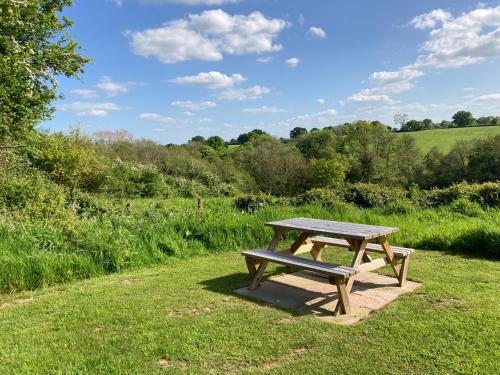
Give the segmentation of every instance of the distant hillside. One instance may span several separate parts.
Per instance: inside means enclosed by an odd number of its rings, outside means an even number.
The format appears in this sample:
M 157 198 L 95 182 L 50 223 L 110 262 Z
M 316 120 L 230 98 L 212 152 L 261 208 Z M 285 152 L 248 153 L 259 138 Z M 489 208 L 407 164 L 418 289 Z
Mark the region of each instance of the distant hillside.
M 447 129 L 441 129 L 427 130 L 415 132 L 397 133 L 397 136 L 401 136 L 404 134 L 409 134 L 416 138 L 417 144 L 423 152 L 429 151 L 433 146 L 437 146 L 442 152 L 448 152 L 457 140 L 466 139 L 484 138 L 493 136 L 500 135 L 500 126 L 484 126 L 482 127 L 459 128 Z

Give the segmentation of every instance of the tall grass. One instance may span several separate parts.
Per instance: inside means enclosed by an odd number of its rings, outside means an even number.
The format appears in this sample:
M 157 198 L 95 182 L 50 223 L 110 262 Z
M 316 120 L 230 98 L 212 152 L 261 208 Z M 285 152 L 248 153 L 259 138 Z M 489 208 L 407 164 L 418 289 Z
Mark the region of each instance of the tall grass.
M 416 210 L 406 214 L 387 214 L 381 209 L 362 209 L 347 204 L 332 208 L 325 208 L 318 205 L 266 207 L 254 213 L 245 213 L 235 210 L 230 199 L 208 199 L 203 210 L 196 210 L 194 200 L 177 200 L 168 201 L 138 200 L 134 202 L 130 212 L 119 207 L 107 213 L 94 216 L 66 214 L 63 221 L 49 218 L 27 219 L 20 215 L 15 217 L 5 214 L 0 214 L 0 290 L 4 292 L 38 288 L 48 285 L 155 264 L 168 262 L 171 257 L 186 258 L 198 255 L 266 246 L 272 235 L 271 229 L 264 226 L 265 222 L 285 218 L 302 216 L 400 227 L 400 232 L 391 236 L 391 241 L 396 244 L 424 249 L 451 251 L 486 257 L 498 257 L 500 245 L 500 209 L 488 209 L 473 217 L 457 214 L 450 207 Z M 285 241 L 291 241 L 293 234 L 285 236 Z

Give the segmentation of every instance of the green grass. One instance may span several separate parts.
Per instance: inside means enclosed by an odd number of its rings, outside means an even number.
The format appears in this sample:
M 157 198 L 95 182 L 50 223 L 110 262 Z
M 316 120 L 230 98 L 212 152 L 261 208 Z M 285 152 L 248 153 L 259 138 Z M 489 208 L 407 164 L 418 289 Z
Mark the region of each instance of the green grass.
M 186 260 L 171 260 L 169 264 L 140 271 L 97 278 L 33 292 L 0 296 L 0 374 L 156 374 L 173 373 L 214 374 L 246 374 L 261 373 L 284 374 L 326 374 L 339 373 L 362 374 L 499 374 L 500 264 L 494 261 L 470 258 L 433 251 L 421 250 L 412 255 L 408 277 L 424 284 L 414 292 L 402 296 L 365 320 L 353 326 L 339 326 L 237 296 L 233 290 L 249 283 L 243 258 L 235 253 L 207 255 Z M 271 266 L 267 275 L 284 269 Z
M 397 133 L 397 136 L 402 136 L 402 134 L 408 134 L 415 137 L 417 145 L 424 153 L 428 152 L 434 146 L 438 147 L 443 153 L 447 153 L 452 147 L 457 140 L 468 140 L 482 138 L 492 137 L 500 134 L 500 126 L 484 126 L 482 127 L 459 128 L 445 129 L 438 129 L 404 133 Z
M 254 214 L 238 212 L 233 208 L 231 199 L 211 199 L 205 201 L 205 209 L 201 212 L 195 209 L 195 200 L 182 200 L 162 201 L 154 200 L 134 201 L 131 214 L 119 208 L 100 217 L 82 217 L 71 214 L 59 219 L 53 216 L 46 219 L 29 220 L 23 217 L 0 216 L 0 291 L 11 292 L 27 289 L 36 289 L 60 283 L 164 263 L 174 258 L 189 258 L 193 256 L 235 251 L 263 246 L 269 239 L 271 230 L 263 225 L 268 221 L 292 217 L 308 217 L 400 227 L 401 231 L 391 237 L 399 245 L 469 254 L 486 257 L 498 257 L 500 245 L 500 209 L 486 209 L 472 217 L 456 213 L 447 207 L 417 210 L 407 214 L 387 214 L 381 209 L 362 209 L 345 204 L 337 208 L 325 208 L 318 205 L 275 207 L 267 207 Z

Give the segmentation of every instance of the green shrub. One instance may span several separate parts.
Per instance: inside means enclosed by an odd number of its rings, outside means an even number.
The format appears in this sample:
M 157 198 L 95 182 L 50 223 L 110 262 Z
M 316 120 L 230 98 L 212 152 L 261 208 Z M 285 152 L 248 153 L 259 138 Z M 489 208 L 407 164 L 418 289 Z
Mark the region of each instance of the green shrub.
M 450 209 L 455 213 L 456 213 L 471 217 L 476 217 L 482 215 L 483 211 L 479 203 L 475 202 L 472 202 L 467 199 L 463 198 L 459 198 L 450 204 Z
M 264 207 L 273 206 L 280 206 L 289 204 L 290 200 L 286 198 L 280 198 L 265 194 L 259 194 L 257 195 L 246 195 L 238 197 L 234 200 L 234 205 L 236 209 L 240 211 L 250 212 L 254 212 Z
M 481 184 L 471 184 L 463 182 L 463 183 L 453 185 L 449 187 L 441 189 L 433 189 L 428 192 L 428 201 L 431 206 L 436 206 L 444 204 L 448 204 L 459 199 L 465 199 L 477 202 L 481 204 L 494 207 L 500 205 L 500 182 L 489 182 Z
M 476 185 L 475 191 L 471 197 L 471 200 L 475 201 L 481 204 L 493 207 L 500 207 L 500 182 L 487 182 L 482 184 Z
M 294 203 L 297 205 L 313 204 L 316 203 L 323 205 L 330 205 L 335 204 L 342 201 L 343 196 L 333 189 L 323 188 L 316 188 L 301 194 L 295 198 Z
M 119 197 L 137 198 L 142 197 L 150 198 L 168 196 L 171 192 L 164 180 L 162 174 L 153 166 L 136 163 L 123 163 L 121 162 L 114 165 L 108 172 L 104 182 L 101 187 L 102 192 Z
M 344 189 L 344 199 L 348 202 L 356 204 L 357 206 L 370 208 L 371 207 L 379 207 L 383 208 L 393 201 L 406 198 L 407 194 L 407 191 L 398 187 L 391 187 L 380 185 L 364 183 L 351 184 Z
M 383 209 L 384 213 L 391 214 L 407 214 L 413 212 L 415 209 L 415 205 L 408 199 L 398 199 L 391 202 Z

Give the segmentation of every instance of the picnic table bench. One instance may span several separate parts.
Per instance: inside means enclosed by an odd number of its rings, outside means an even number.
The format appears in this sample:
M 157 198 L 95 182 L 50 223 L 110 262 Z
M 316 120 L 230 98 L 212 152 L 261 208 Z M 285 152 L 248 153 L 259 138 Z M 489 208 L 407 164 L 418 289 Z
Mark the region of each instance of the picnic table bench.
M 386 236 L 399 230 L 398 228 L 304 218 L 295 218 L 265 223 L 274 229 L 274 235 L 267 250 L 258 249 L 243 252 L 252 281 L 249 288 L 254 289 L 259 286 L 268 263 L 272 262 L 321 274 L 326 275 L 331 283 L 337 286 L 338 296 L 338 303 L 333 314 L 346 314 L 350 312 L 349 296 L 356 274 L 375 270 L 384 266 L 390 265 L 398 281 L 399 286 L 403 286 L 406 280 L 409 258 L 414 249 L 392 246 L 388 242 Z M 322 258 L 322 250 L 328 246 L 347 248 L 355 253 L 350 266 L 343 266 L 324 262 Z M 276 251 L 277 246 L 284 234 L 289 231 L 298 231 L 299 235 L 292 245 L 287 249 Z M 374 252 L 384 254 L 382 258 L 373 260 L 366 252 Z M 311 253 L 313 260 L 295 256 L 304 253 Z

